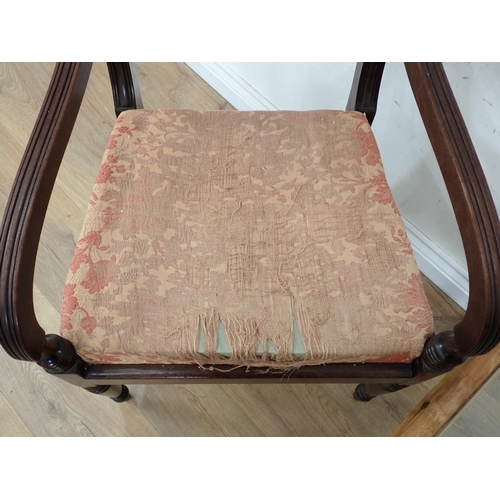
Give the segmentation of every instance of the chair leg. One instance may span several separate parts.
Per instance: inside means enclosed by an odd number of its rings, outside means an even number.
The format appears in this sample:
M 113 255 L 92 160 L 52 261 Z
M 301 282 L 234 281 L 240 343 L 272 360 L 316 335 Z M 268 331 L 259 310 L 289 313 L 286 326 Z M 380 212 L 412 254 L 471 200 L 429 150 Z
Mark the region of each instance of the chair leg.
M 358 401 L 367 402 L 379 395 L 383 395 L 389 393 L 398 391 L 407 387 L 407 386 L 399 384 L 388 384 L 359 384 L 356 388 L 354 394 L 354 399 Z
M 415 377 L 409 380 L 404 384 L 391 383 L 379 384 L 361 384 L 357 386 L 353 395 L 355 400 L 364 402 L 368 402 L 377 396 L 398 391 L 407 387 L 440 375 L 450 371 L 456 366 L 464 362 L 465 358 L 460 353 L 455 343 L 454 331 L 446 331 L 436 335 L 431 336 L 426 342 L 421 356 L 413 361 L 413 366 Z
M 46 372 L 63 379 L 92 393 L 109 397 L 114 401 L 119 403 L 127 401 L 131 398 L 128 387 L 124 385 L 96 385 L 84 386 L 88 383 L 82 383 L 82 375 L 85 370 L 85 362 L 77 355 L 73 346 L 68 340 L 56 335 L 46 335 L 45 346 L 40 360 L 36 363 L 43 367 Z
M 124 385 L 99 385 L 91 387 L 84 387 L 84 389 L 91 393 L 106 396 L 110 398 L 114 401 L 120 403 L 130 400 L 131 398 L 128 387 Z

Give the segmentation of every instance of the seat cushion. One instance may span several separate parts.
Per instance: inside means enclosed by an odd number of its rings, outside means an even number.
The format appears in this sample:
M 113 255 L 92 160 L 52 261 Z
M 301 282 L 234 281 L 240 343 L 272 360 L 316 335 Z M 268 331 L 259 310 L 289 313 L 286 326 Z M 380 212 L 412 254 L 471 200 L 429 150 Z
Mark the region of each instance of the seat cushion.
M 433 332 L 432 316 L 406 233 L 386 180 L 374 136 L 363 114 L 355 112 L 329 111 L 291 112 L 255 112 L 172 110 L 132 110 L 120 114 L 107 145 L 65 287 L 60 334 L 72 341 L 81 357 L 92 363 L 173 363 L 228 364 L 287 368 L 331 362 L 409 362 L 421 353 L 425 339 Z

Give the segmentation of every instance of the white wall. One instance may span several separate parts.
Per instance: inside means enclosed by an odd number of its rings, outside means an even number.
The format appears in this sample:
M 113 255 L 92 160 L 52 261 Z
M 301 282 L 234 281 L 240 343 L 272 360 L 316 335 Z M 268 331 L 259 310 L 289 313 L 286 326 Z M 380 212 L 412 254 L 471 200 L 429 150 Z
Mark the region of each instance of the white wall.
M 426 275 L 461 305 L 467 306 L 468 284 L 465 257 L 450 202 L 428 139 L 422 123 L 402 63 L 388 63 L 385 68 L 377 114 L 373 126 L 389 181 L 399 208 L 403 215 L 419 266 Z M 205 80 L 238 109 L 345 109 L 354 71 L 355 63 L 187 63 Z M 446 70 L 489 182 L 497 207 L 500 207 L 500 72 L 500 63 L 446 63 Z
M 299 110 L 314 109 L 344 109 L 350 90 L 350 83 L 354 74 L 355 63 L 186 63 L 238 110 L 269 109 L 295 109 Z
M 316 109 L 344 109 L 350 92 L 350 86 L 345 82 L 351 82 L 353 77 L 355 64 L 349 63 L 260 63 L 256 64 L 242 63 L 229 63 L 230 68 L 258 91 L 278 109 L 295 109 L 299 110 Z

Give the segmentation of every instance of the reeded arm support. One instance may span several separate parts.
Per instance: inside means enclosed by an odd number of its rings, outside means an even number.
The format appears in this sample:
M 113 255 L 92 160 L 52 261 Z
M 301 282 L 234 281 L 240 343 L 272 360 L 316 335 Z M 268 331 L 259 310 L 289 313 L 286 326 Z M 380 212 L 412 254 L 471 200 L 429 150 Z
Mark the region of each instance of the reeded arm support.
M 140 93 L 136 71 L 134 63 L 122 62 L 109 62 L 107 65 L 111 83 L 116 116 L 117 116 L 123 111 L 131 109 L 143 109 L 142 99 Z
M 20 360 L 36 361 L 40 359 L 45 343 L 45 334 L 35 316 L 33 301 L 33 279 L 38 245 L 45 215 L 58 170 L 79 110 L 92 65 L 85 63 L 58 63 L 20 165 L 6 208 L 0 234 L 0 342 L 9 355 Z
M 443 67 L 442 63 L 406 63 L 407 72 L 414 95 L 448 190 L 460 231 L 466 255 L 470 281 L 469 290 L 470 294 L 468 307 L 464 319 L 455 328 L 456 342 L 461 354 L 465 356 L 484 354 L 493 348 L 500 340 L 500 222 L 488 185 L 475 150 Z
M 365 63 L 358 63 L 356 67 L 352 86 L 346 109 L 348 111 L 358 111 L 365 114 L 369 123 L 372 124 L 376 113 L 379 91 L 385 63 L 381 62 L 371 63 L 363 62 Z

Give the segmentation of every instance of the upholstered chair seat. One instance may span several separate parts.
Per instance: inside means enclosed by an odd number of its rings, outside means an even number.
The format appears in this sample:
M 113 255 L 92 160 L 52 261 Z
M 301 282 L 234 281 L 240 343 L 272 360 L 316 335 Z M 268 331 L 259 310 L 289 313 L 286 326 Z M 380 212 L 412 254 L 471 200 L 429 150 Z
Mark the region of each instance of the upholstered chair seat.
M 295 112 L 254 112 L 171 110 L 132 110 L 121 113 L 114 127 L 97 178 L 65 287 L 60 334 L 71 341 L 82 358 L 91 363 L 165 364 L 186 363 L 291 368 L 307 365 L 344 362 L 408 362 L 420 355 L 425 341 L 433 332 L 432 316 L 403 223 L 388 186 L 373 133 L 364 115 L 357 112 L 325 111 Z

